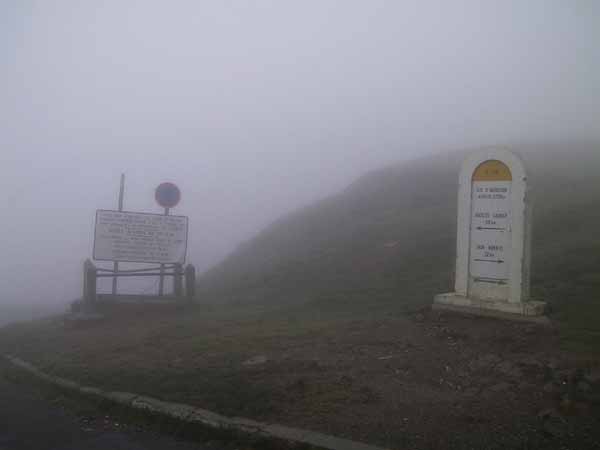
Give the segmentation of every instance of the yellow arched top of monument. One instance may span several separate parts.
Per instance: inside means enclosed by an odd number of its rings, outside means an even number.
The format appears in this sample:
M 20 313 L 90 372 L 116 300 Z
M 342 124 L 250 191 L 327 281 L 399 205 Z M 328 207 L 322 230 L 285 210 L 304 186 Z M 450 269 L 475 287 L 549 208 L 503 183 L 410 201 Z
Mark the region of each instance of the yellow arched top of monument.
M 472 177 L 472 181 L 512 181 L 512 175 L 508 166 L 499 160 L 487 160 L 478 166 L 473 173 Z

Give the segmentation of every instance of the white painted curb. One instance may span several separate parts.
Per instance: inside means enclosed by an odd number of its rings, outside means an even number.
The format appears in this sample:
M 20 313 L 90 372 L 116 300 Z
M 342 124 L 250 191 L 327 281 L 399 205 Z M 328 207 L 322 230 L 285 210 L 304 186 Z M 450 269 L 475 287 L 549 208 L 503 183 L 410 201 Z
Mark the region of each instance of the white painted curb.
M 75 382 L 70 380 L 46 374 L 33 365 L 14 356 L 4 355 L 6 359 L 14 365 L 47 382 L 63 388 L 75 391 L 81 394 L 96 396 L 107 400 L 139 410 L 160 414 L 174 419 L 220 429 L 227 429 L 252 434 L 258 434 L 263 437 L 281 439 L 293 442 L 311 445 L 332 450 L 387 450 L 382 448 L 365 444 L 312 431 L 288 427 L 276 424 L 263 423 L 243 418 L 231 418 L 206 410 L 188 405 L 163 401 L 154 398 L 126 392 L 119 392 L 107 391 L 93 387 L 82 386 Z

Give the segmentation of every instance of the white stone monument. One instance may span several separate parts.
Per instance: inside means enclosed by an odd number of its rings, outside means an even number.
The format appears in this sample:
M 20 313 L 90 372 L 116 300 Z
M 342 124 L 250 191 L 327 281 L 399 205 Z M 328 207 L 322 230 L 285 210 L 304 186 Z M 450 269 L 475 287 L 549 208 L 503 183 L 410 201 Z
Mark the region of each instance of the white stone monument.
M 434 301 L 434 309 L 448 309 L 483 314 L 505 313 L 523 316 L 538 316 L 544 314 L 545 302 L 529 300 L 529 281 L 531 224 L 526 172 L 520 158 L 505 149 L 489 149 L 472 154 L 463 163 L 459 179 L 455 292 L 437 295 Z

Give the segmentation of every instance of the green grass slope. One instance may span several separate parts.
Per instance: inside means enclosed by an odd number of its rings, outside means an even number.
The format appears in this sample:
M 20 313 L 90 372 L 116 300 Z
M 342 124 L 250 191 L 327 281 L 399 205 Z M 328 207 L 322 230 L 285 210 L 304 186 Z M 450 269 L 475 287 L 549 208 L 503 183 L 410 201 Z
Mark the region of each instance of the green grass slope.
M 400 308 L 412 308 L 431 303 L 433 294 L 451 290 L 454 267 L 458 174 L 461 162 L 468 151 L 442 154 L 392 166 L 366 175 L 338 194 L 284 217 L 241 246 L 223 262 L 199 278 L 199 295 L 208 301 L 249 302 L 284 305 L 315 302 L 322 308 L 337 308 L 339 304 L 387 308 L 391 304 Z M 549 300 L 557 313 L 569 318 L 579 306 L 594 308 L 600 299 L 600 142 L 562 142 L 523 145 L 518 148 L 528 170 L 534 203 L 532 296 Z M 585 316 L 576 319 L 586 322 Z

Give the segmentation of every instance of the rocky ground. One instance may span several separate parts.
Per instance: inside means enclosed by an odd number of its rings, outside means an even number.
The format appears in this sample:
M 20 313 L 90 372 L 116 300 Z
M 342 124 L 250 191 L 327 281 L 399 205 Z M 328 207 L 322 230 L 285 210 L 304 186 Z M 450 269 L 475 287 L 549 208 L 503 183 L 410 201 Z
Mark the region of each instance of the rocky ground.
M 68 328 L 58 321 L 38 324 L 37 328 L 15 327 L 0 333 L 0 345 L 5 352 L 12 352 L 39 365 L 43 369 L 90 384 L 153 395 L 160 398 L 196 405 L 222 413 L 290 425 L 398 449 L 495 448 L 600 448 L 600 364 L 595 355 L 571 354 L 560 349 L 559 332 L 551 327 L 442 313 L 425 309 L 419 312 L 362 315 L 318 314 L 309 317 L 300 312 L 255 315 L 249 318 L 224 319 L 207 312 L 120 313 L 87 328 Z

